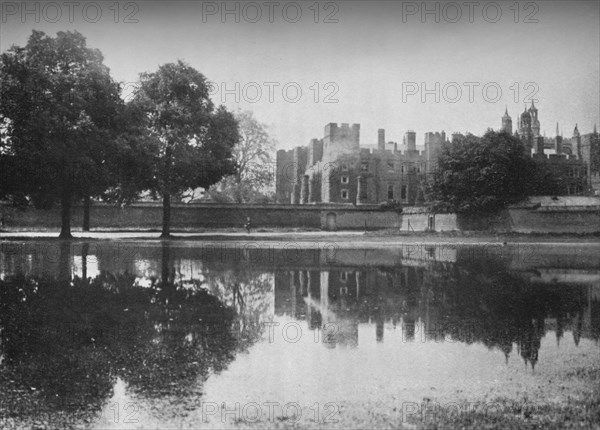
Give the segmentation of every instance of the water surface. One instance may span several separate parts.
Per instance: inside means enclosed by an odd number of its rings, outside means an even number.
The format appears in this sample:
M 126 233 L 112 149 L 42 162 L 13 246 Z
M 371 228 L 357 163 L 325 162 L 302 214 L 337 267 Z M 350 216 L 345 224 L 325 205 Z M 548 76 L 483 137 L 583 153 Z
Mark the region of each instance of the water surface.
M 339 249 L 329 244 L 312 248 L 268 245 L 264 243 L 205 246 L 197 242 L 146 242 L 108 241 L 86 242 L 2 242 L 0 252 L 0 374 L 3 386 L 1 418 L 5 427 L 173 428 L 283 425 L 297 424 L 303 427 L 367 426 L 375 422 L 397 425 L 429 403 L 462 410 L 469 404 L 492 405 L 501 398 L 543 406 L 562 402 L 561 394 L 544 388 L 547 383 L 559 387 L 569 375 L 598 364 L 600 328 L 600 269 L 595 248 L 583 245 L 564 248 L 532 246 L 409 246 L 367 250 Z

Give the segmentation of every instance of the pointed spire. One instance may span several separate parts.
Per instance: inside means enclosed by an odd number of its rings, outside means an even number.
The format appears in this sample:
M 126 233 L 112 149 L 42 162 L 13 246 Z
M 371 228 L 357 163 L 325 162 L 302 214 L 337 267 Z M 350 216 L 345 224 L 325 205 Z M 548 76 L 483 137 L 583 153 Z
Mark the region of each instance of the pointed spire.
M 557 121 L 556 128 L 556 136 L 560 135 L 559 134 L 559 124 Z
M 594 126 L 593 133 L 596 134 L 597 134 L 597 127 L 595 123 Z
M 508 116 L 507 105 L 505 105 L 505 115 Z
M 537 112 L 537 108 L 536 108 L 533 100 L 532 98 L 531 106 L 529 110 L 529 111 L 533 112 Z

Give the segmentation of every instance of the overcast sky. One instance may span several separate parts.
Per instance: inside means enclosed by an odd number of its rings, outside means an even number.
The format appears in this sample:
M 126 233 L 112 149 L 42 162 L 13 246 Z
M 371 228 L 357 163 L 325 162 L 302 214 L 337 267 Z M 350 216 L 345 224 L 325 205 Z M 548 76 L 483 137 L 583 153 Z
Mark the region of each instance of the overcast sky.
M 305 144 L 313 137 L 322 138 L 324 124 L 331 122 L 361 123 L 361 144 L 375 144 L 378 128 L 385 128 L 387 140 L 401 141 L 405 130 L 415 130 L 419 146 L 426 131 L 483 133 L 487 127 L 498 128 L 506 105 L 515 124 L 517 115 L 523 111 L 525 98 L 534 94 L 542 130 L 553 136 L 557 121 L 568 138 L 577 122 L 582 133 L 590 132 L 596 122 L 600 125 L 600 9 L 598 1 L 478 2 L 368 2 L 350 1 L 328 2 L 227 2 L 86 2 L 27 3 L 2 1 L 0 49 L 4 51 L 14 44 L 24 45 L 33 28 L 53 35 L 60 30 L 77 30 L 87 37 L 89 46 L 101 49 L 115 79 L 125 83 L 137 81 L 138 72 L 155 71 L 160 64 L 183 59 L 217 84 L 212 99 L 231 108 L 252 109 L 258 119 L 270 126 L 282 149 Z M 424 5 L 432 12 L 422 16 Z M 231 93 L 221 92 L 222 83 Z M 430 90 L 423 102 L 423 89 Z M 233 12 L 223 16 L 225 8 Z

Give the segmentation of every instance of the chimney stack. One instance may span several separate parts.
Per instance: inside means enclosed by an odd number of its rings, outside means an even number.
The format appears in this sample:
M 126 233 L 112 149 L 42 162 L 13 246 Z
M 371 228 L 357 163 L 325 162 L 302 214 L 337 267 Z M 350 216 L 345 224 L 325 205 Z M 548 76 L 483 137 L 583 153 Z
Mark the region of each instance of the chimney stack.
M 385 129 L 378 129 L 378 149 L 381 151 L 385 150 Z

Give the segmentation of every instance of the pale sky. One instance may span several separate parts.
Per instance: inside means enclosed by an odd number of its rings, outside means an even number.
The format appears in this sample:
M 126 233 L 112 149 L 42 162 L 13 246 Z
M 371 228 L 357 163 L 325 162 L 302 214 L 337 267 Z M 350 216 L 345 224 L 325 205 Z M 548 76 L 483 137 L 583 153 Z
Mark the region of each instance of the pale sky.
M 582 133 L 591 132 L 595 122 L 600 126 L 600 10 L 599 1 L 477 2 L 363 2 L 357 1 L 317 2 L 182 2 L 172 1 L 102 2 L 20 2 L 1 1 L 0 49 L 4 51 L 14 44 L 23 46 L 34 28 L 53 35 L 62 30 L 77 30 L 87 37 L 88 45 L 101 50 L 114 78 L 124 83 L 135 82 L 140 72 L 155 71 L 160 64 L 183 59 L 213 82 L 232 91 L 226 95 L 217 88 L 212 100 L 231 109 L 251 109 L 259 120 L 269 125 L 281 149 L 307 144 L 311 138 L 322 138 L 324 125 L 330 122 L 361 123 L 361 144 L 376 144 L 378 128 L 386 128 L 386 139 L 401 142 L 405 130 L 415 130 L 419 146 L 426 131 L 483 133 L 488 127 L 498 129 L 506 105 L 515 125 L 517 115 L 524 110 L 524 99 L 533 92 L 542 128 L 550 137 L 558 123 L 568 138 L 577 122 Z M 423 103 L 421 89 L 431 90 Z M 423 6 L 434 12 L 422 17 Z M 473 89 L 473 101 L 469 100 L 469 89 Z M 303 92 L 296 102 L 298 87 Z M 224 9 L 234 11 L 222 17 Z M 435 8 L 440 12 L 436 23 Z M 515 16 L 515 3 L 520 13 Z M 236 22 L 236 7 L 240 22 Z

